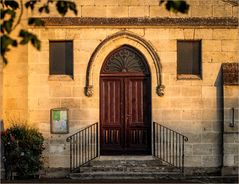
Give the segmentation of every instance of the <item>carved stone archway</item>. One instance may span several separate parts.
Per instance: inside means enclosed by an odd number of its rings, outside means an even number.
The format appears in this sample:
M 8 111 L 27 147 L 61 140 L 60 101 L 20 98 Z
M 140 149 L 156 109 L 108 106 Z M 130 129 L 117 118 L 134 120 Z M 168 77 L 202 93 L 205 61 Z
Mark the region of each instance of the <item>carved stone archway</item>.
M 152 73 L 155 73 L 156 81 L 155 91 L 158 96 L 163 96 L 164 94 L 164 86 L 162 83 L 162 67 L 160 63 L 160 60 L 153 46 L 141 37 L 130 32 L 126 31 L 122 31 L 117 33 L 110 36 L 101 42 L 96 48 L 92 54 L 88 64 L 86 74 L 85 95 L 89 97 L 93 95 L 94 91 L 94 76 L 98 75 L 97 74 L 96 72 L 94 75 L 93 67 L 95 63 L 95 62 L 99 62 L 97 58 L 102 57 L 101 55 L 103 52 L 108 53 L 113 50 L 122 45 L 126 44 L 131 45 L 134 47 L 138 47 L 139 51 L 148 56 L 148 62 L 150 59 L 152 64 L 150 68 L 150 69 L 156 71 Z M 101 58 L 100 60 L 102 65 L 105 58 Z M 100 72 L 99 68 L 98 70 L 98 74 Z M 106 56 L 109 54 L 103 54 Z M 107 50 L 110 48 L 112 50 Z

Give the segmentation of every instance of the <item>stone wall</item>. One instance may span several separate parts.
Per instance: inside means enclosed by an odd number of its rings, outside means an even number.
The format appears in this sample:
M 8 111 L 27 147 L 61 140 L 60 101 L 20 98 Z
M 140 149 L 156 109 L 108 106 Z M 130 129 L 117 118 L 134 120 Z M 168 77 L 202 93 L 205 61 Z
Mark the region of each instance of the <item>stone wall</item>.
M 201 167 L 216 167 L 221 165 L 221 136 L 223 118 L 222 113 L 222 102 L 221 75 L 220 73 L 221 63 L 225 61 L 234 61 L 238 60 L 237 47 L 238 49 L 238 37 L 237 29 L 160 29 L 147 28 L 143 29 L 126 29 L 128 31 L 138 35 L 150 43 L 155 49 L 160 59 L 162 66 L 163 83 L 165 86 L 165 95 L 162 97 L 157 96 L 154 89 L 156 85 L 155 74 L 155 70 L 151 63 L 152 87 L 152 94 L 153 110 L 152 119 L 177 131 L 181 132 L 189 137 L 189 141 L 186 145 L 186 155 L 185 162 L 186 166 Z M 29 98 L 28 102 L 29 112 L 29 120 L 39 128 L 44 134 L 47 139 L 48 145 L 46 159 L 48 158 L 50 167 L 64 167 L 69 166 L 68 157 L 69 151 L 65 139 L 69 135 L 54 135 L 50 134 L 50 108 L 65 107 L 69 108 L 70 118 L 70 135 L 81 128 L 93 123 L 99 121 L 99 71 L 106 55 L 113 50 L 122 44 L 130 44 L 138 49 L 150 59 L 144 51 L 140 47 L 126 39 L 122 39 L 118 41 L 114 41 L 103 48 L 97 61 L 93 66 L 93 75 L 94 95 L 91 97 L 86 97 L 84 93 L 86 70 L 91 55 L 97 46 L 105 38 L 124 29 L 102 28 L 95 29 L 89 28 L 63 28 L 59 29 L 37 29 L 33 30 L 40 38 L 42 42 L 42 48 L 41 53 L 32 49 L 29 53 L 28 82 L 28 88 Z M 177 80 L 176 69 L 176 39 L 202 39 L 202 80 Z M 73 40 L 74 44 L 74 79 L 68 78 L 64 76 L 55 78 L 49 76 L 49 40 Z
M 24 47 L 18 49 L 12 48 L 11 52 L 14 53 L 8 56 L 9 62 L 4 68 L 4 72 L 3 70 L 4 75 L 3 86 L 4 90 L 3 97 L 3 116 L 5 121 L 4 121 L 7 126 L 14 121 L 20 122 L 22 123 L 27 122 L 27 111 L 28 113 L 27 106 L 27 95 L 28 97 L 27 84 L 28 80 L 27 79 L 27 67 L 28 67 L 27 63 L 28 59 L 27 53 L 27 46 L 18 46 L 20 47 Z
M 27 87 L 28 83 L 27 71 L 28 65 L 28 46 L 26 45 L 24 46 L 19 43 L 18 47 L 11 47 L 11 51 L 7 53 L 8 64 L 3 68 L 3 116 L 5 128 L 7 128 L 12 122 L 23 123 L 27 123 L 28 117 L 27 101 L 28 95 Z M 27 29 L 26 24 L 27 19 L 28 15 L 27 12 L 24 12 L 22 18 L 21 24 L 11 33 L 12 38 L 18 38 L 19 30 L 24 28 Z M 19 15 L 17 13 L 16 17 Z
M 238 51 L 238 32 L 237 28 L 191 27 L 186 28 L 158 27 L 142 27 L 138 28 L 122 27 L 70 27 L 69 27 L 29 28 L 41 39 L 42 47 L 40 53 L 31 46 L 18 48 L 18 50 L 13 50 L 12 54 L 8 56 L 10 62 L 4 70 L 4 107 L 4 119 L 15 118 L 25 119 L 40 130 L 46 139 L 45 162 L 45 167 L 58 168 L 69 167 L 69 145 L 65 140 L 67 136 L 88 125 L 99 121 L 99 72 L 101 65 L 108 53 L 123 44 L 128 44 L 137 48 L 145 55 L 150 66 L 152 81 L 152 120 L 160 123 L 188 136 L 189 140 L 186 146 L 185 164 L 189 167 L 217 167 L 222 165 L 222 153 L 221 146 L 223 115 L 221 79 L 220 67 L 223 62 L 234 62 L 239 60 Z M 163 7 L 158 7 L 158 0 L 130 0 L 102 0 L 98 6 L 98 1 L 90 0 L 77 1 L 79 12 L 78 16 L 109 17 L 158 17 L 162 16 L 174 17 L 189 16 L 198 17 L 219 17 L 224 16 L 228 17 L 237 16 L 238 7 L 218 0 L 206 1 L 191 1 L 191 9 L 188 15 L 174 14 L 165 11 Z M 96 63 L 93 64 L 93 77 L 94 95 L 90 97 L 85 97 L 84 92 L 87 66 L 91 56 L 98 45 L 106 38 L 120 31 L 128 31 L 139 36 L 151 44 L 159 56 L 162 67 L 162 81 L 165 86 L 165 94 L 162 98 L 155 94 L 156 78 L 156 73 L 152 62 L 152 58 L 143 46 L 124 37 L 114 42 L 110 42 L 101 50 Z M 176 67 L 177 52 L 175 47 L 178 39 L 202 40 L 202 80 L 177 80 Z M 49 75 L 49 40 L 73 40 L 74 50 L 74 78 L 63 76 L 57 77 Z M 65 107 L 69 108 L 69 121 L 70 133 L 65 135 L 50 134 L 50 108 Z
M 180 14 L 182 13 L 174 14 L 173 12 L 169 12 L 165 9 L 164 5 L 159 6 L 159 0 L 77 0 L 76 2 L 78 9 L 78 15 L 76 16 L 83 17 L 238 17 L 238 8 L 234 5 L 224 1 L 220 0 L 187 0 L 190 7 L 188 14 Z M 53 5 L 51 8 L 51 15 L 55 17 L 61 16 L 55 11 Z M 39 15 L 36 9 L 33 13 L 33 15 L 38 16 L 49 16 L 47 15 Z M 70 11 L 66 16 L 75 16 Z

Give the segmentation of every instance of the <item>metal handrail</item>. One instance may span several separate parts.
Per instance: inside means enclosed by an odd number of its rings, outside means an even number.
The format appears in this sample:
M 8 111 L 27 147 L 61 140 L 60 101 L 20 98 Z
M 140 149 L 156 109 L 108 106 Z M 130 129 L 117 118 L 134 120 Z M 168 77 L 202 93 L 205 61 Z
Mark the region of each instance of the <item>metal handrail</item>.
M 187 142 L 189 138 L 169 128 L 159 124 L 160 123 L 153 122 L 153 132 L 154 138 L 153 136 L 154 144 L 154 156 L 174 167 L 178 168 L 183 174 L 184 170 L 184 152 L 185 142 Z
M 70 143 L 70 171 L 73 172 L 77 170 L 79 170 L 79 168 L 97 157 L 98 157 L 98 122 L 84 128 L 70 136 L 65 140 Z

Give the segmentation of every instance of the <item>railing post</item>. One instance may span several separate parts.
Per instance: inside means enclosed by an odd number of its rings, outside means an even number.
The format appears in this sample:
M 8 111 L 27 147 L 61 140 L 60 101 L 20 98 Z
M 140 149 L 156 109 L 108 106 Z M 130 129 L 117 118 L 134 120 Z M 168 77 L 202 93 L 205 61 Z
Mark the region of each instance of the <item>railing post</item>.
M 98 135 L 99 137 L 98 130 L 98 121 L 96 124 L 96 155 L 97 157 L 99 153 L 98 152 L 98 144 L 99 146 L 98 141 Z
M 70 171 L 72 171 L 72 139 L 70 139 Z
M 153 122 L 153 155 L 156 156 L 156 146 L 155 135 L 156 137 L 155 132 L 155 122 Z
M 161 125 L 157 124 L 157 133 L 160 132 L 159 135 L 159 154 L 161 159 L 162 157 L 162 149 L 161 151 L 162 145 L 162 134 L 161 136 L 162 129 Z
M 183 145 L 183 149 L 182 162 L 182 171 L 184 174 L 184 143 Z

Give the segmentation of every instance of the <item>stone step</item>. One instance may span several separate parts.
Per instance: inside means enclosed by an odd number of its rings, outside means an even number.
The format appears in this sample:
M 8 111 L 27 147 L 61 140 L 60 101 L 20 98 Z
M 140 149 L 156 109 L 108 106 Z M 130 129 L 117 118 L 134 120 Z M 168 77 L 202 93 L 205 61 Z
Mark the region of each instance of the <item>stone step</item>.
M 117 167 L 120 166 L 130 166 L 128 167 L 134 166 L 145 167 L 149 166 L 153 166 L 157 167 L 163 165 L 162 161 L 158 160 L 159 159 L 143 160 L 106 160 L 99 158 L 98 158 L 94 160 L 85 165 L 86 166 L 113 166 Z
M 165 164 L 161 164 L 161 163 L 153 165 L 154 164 L 150 165 L 152 164 L 129 164 L 131 163 L 123 164 L 122 163 L 116 164 L 104 164 L 106 163 L 99 164 L 95 164 L 91 163 L 91 164 L 84 165 L 83 167 L 96 167 L 94 168 L 103 167 L 136 167 L 145 168 L 150 167 L 154 168 L 161 167 L 165 166 Z
M 114 167 L 107 165 L 109 166 L 84 166 L 80 168 L 80 172 L 90 172 L 103 171 L 107 172 L 107 171 L 111 172 L 110 171 L 114 172 L 114 171 L 131 172 L 155 172 L 153 171 L 162 172 L 166 172 L 164 171 L 171 172 L 177 171 L 179 170 L 173 167 L 163 165 L 159 166 L 152 166 L 142 167 L 136 166 L 138 167 L 126 166 L 118 166 Z
M 141 179 L 150 180 L 167 178 L 181 175 L 177 172 L 84 172 L 82 173 L 71 173 L 69 177 L 72 179 L 79 179 L 86 180 L 97 179 L 102 180 L 106 179 L 107 180 L 114 179 L 125 180 L 129 179 L 132 180 L 137 179 L 137 180 Z
M 124 156 L 122 157 L 118 156 L 115 157 L 103 157 L 97 158 L 79 168 L 78 172 L 72 173 L 70 174 L 70 178 L 75 179 L 82 179 L 86 180 L 97 179 L 150 179 L 158 179 L 160 178 L 174 175 L 175 176 L 179 176 L 181 171 L 171 166 L 165 165 L 162 161 L 151 156 L 136 157 L 128 156 Z
M 81 172 L 86 171 L 113 171 L 150 171 L 148 172 L 158 170 L 162 171 L 166 170 L 168 171 L 172 171 L 176 170 L 174 168 L 164 164 L 161 160 L 155 158 L 151 157 L 103 157 L 97 158 L 94 160 L 81 167 Z M 139 159 L 142 158 L 141 160 Z

